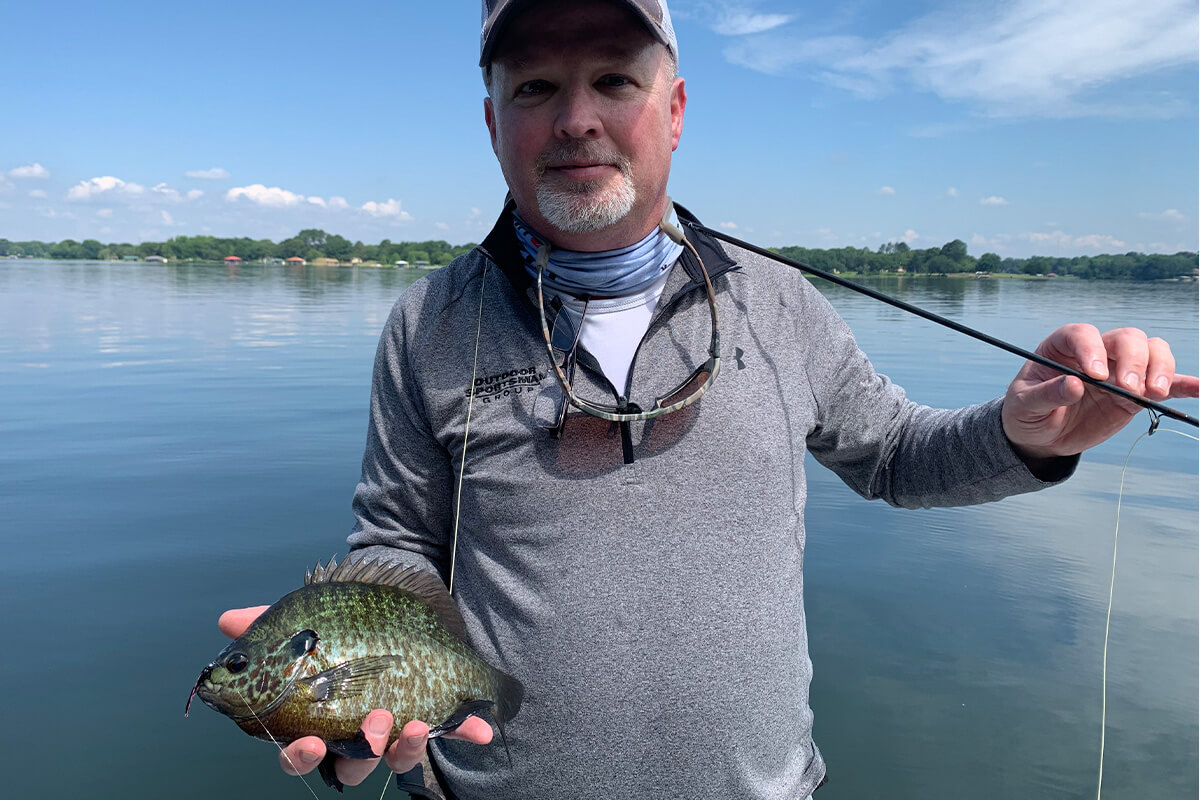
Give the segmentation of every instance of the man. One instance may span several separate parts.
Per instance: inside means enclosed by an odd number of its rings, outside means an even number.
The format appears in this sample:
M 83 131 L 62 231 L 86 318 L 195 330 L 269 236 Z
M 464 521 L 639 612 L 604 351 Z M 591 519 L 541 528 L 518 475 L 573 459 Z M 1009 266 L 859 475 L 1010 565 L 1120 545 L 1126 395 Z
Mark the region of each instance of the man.
M 839 318 L 798 273 L 702 235 L 666 192 L 672 154 L 679 142 L 687 99 L 669 15 L 659 0 L 484 2 L 485 121 L 512 198 L 479 249 L 411 287 L 400 299 L 383 333 L 375 365 L 369 434 L 350 541 L 353 554 L 421 565 L 452 583 L 474 645 L 489 662 L 525 683 L 525 705 L 506 730 L 513 763 L 490 747 L 491 727 L 471 717 L 452 740 L 431 748 L 436 767 L 459 798 L 806 798 L 823 782 L 826 769 L 813 740 L 803 588 L 804 453 L 809 451 L 863 495 L 907 507 L 980 503 L 1064 480 L 1083 451 L 1119 431 L 1138 408 L 1035 365 L 1025 364 L 1002 400 L 952 412 L 919 407 L 872 369 Z M 1055 331 L 1040 352 L 1153 399 L 1197 395 L 1197 378 L 1177 375 L 1168 345 L 1129 328 L 1107 333 L 1078 324 Z M 411 721 L 384 757 L 392 770 L 407 772 L 425 752 L 428 721 Z M 285 771 L 308 772 L 326 755 L 321 741 L 294 741 L 280 758 Z M 362 731 L 380 753 L 393 717 L 380 709 L 367 717 Z M 344 783 L 361 782 L 377 762 L 342 760 L 335 769 Z M 221 628 L 236 635 L 262 608 L 227 611 Z M 737 349 L 741 356 L 713 381 L 717 355 Z

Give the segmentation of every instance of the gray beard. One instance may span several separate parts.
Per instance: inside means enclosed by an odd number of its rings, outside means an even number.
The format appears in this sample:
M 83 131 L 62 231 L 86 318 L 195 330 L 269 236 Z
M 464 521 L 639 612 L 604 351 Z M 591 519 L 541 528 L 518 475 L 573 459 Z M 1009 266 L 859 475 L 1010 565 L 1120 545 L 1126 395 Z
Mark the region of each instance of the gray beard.
M 582 184 L 574 191 L 559 189 L 542 184 L 537 187 L 537 202 L 540 213 L 552 226 L 562 231 L 572 233 L 590 233 L 615 225 L 630 213 L 636 199 L 636 191 L 628 176 L 623 171 L 616 185 L 606 189 L 598 182 Z

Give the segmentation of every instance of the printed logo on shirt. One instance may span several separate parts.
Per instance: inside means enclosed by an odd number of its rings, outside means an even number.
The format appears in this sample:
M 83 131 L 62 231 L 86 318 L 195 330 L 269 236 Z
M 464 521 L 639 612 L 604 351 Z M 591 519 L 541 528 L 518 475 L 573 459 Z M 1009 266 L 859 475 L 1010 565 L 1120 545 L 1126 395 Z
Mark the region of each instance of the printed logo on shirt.
M 495 375 L 476 379 L 473 386 L 475 397 L 485 404 L 501 398 L 533 391 L 538 388 L 547 375 L 546 371 L 540 371 L 535 367 L 514 369 Z M 469 388 L 464 391 L 465 396 L 470 397 L 473 389 Z

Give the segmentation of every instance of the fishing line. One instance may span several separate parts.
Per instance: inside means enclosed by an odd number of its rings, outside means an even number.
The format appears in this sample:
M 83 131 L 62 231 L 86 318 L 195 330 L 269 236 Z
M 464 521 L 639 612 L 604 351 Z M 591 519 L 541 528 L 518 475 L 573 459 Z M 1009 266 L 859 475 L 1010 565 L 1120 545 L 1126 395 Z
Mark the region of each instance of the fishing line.
M 257 722 L 261 725 L 272 741 L 277 747 L 288 763 L 296 773 L 296 777 L 299 777 L 315 800 L 321 800 L 312 788 L 307 782 L 301 772 L 296 766 L 286 751 L 279 743 L 271 733 L 263 721 L 259 718 L 242 693 L 236 687 L 232 687 L 238 694 L 246 705 Z
M 1099 768 L 1096 798 L 1100 800 L 1103 776 L 1105 745 L 1107 686 L 1107 669 L 1111 615 L 1113 604 L 1121 505 L 1127 468 L 1134 449 L 1142 439 L 1153 435 L 1159 428 L 1159 416 L 1151 411 L 1151 424 L 1149 429 L 1138 436 L 1131 445 L 1122 467 L 1116 514 L 1116 522 L 1114 531 L 1113 554 L 1103 647 L 1102 670 L 1102 698 Z M 1166 428 L 1162 431 L 1200 442 L 1200 438 Z
M 1162 404 L 1142 397 L 1114 384 L 1099 380 L 1072 368 L 927 310 L 827 272 L 820 270 L 694 222 L 685 222 L 689 227 L 772 260 L 813 275 L 881 301 L 986 343 L 1065 374 L 1076 377 L 1087 384 L 1117 395 L 1151 411 L 1200 428 L 1200 420 Z
M 478 358 L 486 284 L 486 276 L 488 269 L 488 263 L 485 259 L 481 280 L 480 296 L 473 364 L 462 450 L 462 454 L 456 492 L 451 559 L 448 586 L 448 591 L 452 596 L 453 590 L 461 504 L 461 493 L 465 471 L 465 464 L 473 403 L 476 393 L 476 381 Z

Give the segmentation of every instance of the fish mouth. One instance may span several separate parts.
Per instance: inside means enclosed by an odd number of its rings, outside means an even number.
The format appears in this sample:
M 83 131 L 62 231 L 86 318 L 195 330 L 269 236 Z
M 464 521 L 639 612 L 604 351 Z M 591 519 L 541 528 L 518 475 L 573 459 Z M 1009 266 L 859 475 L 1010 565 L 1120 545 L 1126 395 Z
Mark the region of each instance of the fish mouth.
M 210 664 L 203 669 L 195 684 L 192 689 L 185 707 L 185 718 L 187 718 L 191 703 L 198 692 L 202 683 L 210 677 L 214 668 L 214 664 Z

